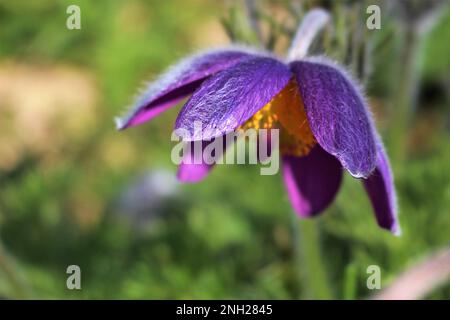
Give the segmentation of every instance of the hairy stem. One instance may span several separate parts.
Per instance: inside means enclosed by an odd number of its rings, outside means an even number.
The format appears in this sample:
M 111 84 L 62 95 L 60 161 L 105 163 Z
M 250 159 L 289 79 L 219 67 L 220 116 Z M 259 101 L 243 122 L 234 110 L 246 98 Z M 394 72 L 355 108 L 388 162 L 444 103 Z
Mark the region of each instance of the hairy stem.
M 303 58 L 307 55 L 309 49 L 314 40 L 321 30 L 327 25 L 330 20 L 330 16 L 326 10 L 320 9 L 313 9 L 306 14 L 303 19 L 295 35 L 288 53 L 287 57 L 288 61 L 299 60 Z

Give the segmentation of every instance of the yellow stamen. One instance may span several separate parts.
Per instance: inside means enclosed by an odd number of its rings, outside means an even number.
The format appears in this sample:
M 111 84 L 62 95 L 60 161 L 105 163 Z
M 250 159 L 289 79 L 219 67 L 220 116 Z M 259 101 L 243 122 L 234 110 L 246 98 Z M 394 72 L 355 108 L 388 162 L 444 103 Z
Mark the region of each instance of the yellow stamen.
M 280 152 L 285 155 L 304 156 L 308 154 L 316 142 L 309 125 L 303 103 L 297 85 L 296 80 L 293 78 L 274 98 L 245 123 L 239 128 L 243 130 L 251 128 L 256 129 L 270 129 L 275 128 L 280 129 Z

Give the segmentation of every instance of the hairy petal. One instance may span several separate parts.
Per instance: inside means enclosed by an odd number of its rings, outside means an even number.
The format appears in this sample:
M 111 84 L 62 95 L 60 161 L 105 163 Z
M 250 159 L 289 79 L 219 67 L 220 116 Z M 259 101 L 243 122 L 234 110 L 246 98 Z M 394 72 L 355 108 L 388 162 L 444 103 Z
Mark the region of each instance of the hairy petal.
M 294 209 L 299 216 L 304 217 L 308 217 L 316 215 L 328 207 L 334 199 L 342 181 L 342 168 L 339 162 L 331 155 L 325 151 L 317 144 L 307 156 L 302 157 L 288 156 L 283 156 L 283 176 L 290 200 Z
M 176 121 L 175 128 L 187 130 L 190 135 L 184 139 L 191 140 L 200 140 L 213 138 L 233 131 L 251 117 L 285 87 L 289 81 L 291 74 L 287 66 L 275 59 L 266 57 L 254 57 L 243 61 L 213 76 L 204 82 L 200 88 L 195 92 L 182 109 Z M 200 124 L 200 128 L 196 128 L 196 124 Z
M 324 59 L 317 60 L 296 61 L 290 64 L 291 69 L 295 75 L 304 104 L 310 127 L 316 139 L 323 149 L 335 156 L 348 171 L 356 178 L 368 177 L 375 167 L 377 158 L 375 129 L 366 103 L 358 87 L 343 70 Z
M 392 173 L 390 168 L 389 161 L 382 145 L 379 143 L 376 168 L 372 174 L 367 179 L 363 180 L 364 186 L 373 207 L 378 225 L 382 228 L 389 230 L 396 235 L 400 235 L 401 232 L 397 216 L 397 209 L 396 196 Z
M 231 46 L 230 48 L 212 50 L 189 57 L 183 60 L 171 68 L 157 80 L 148 86 L 128 113 L 124 117 L 116 119 L 118 129 L 122 129 L 141 124 L 151 119 L 174 105 L 181 100 L 194 92 L 206 78 L 237 63 L 242 60 L 254 56 L 250 51 L 238 47 L 235 48 Z

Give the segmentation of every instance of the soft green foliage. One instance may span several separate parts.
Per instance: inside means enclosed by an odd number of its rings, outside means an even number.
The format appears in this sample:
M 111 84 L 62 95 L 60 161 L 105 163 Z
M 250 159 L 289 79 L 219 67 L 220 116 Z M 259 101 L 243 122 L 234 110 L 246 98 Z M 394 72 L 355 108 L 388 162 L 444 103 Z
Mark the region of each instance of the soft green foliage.
M 149 221 L 138 228 L 122 214 L 117 202 L 135 177 L 148 170 L 170 170 L 175 176 L 176 168 L 170 163 L 170 135 L 177 110 L 170 110 L 151 123 L 123 132 L 116 132 L 112 120 L 129 103 L 142 81 L 150 79 L 177 59 L 192 51 L 196 45 L 193 34 L 209 21 L 219 20 L 226 7 L 209 1 L 0 1 L 0 60 L 39 66 L 69 66 L 86 71 L 94 78 L 99 97 L 92 113 L 94 125 L 84 127 L 74 136 L 56 122 L 53 134 L 41 144 L 51 145 L 58 139 L 64 141 L 50 154 L 27 149 L 12 165 L 0 167 L 0 236 L 3 246 L 0 256 L 0 296 L 11 298 L 164 298 L 239 298 L 280 299 L 312 297 L 305 279 L 304 261 L 298 255 L 297 217 L 293 216 L 280 176 L 260 176 L 257 166 L 218 166 L 202 184 L 179 186 L 179 192 L 154 212 L 148 211 Z M 377 227 L 367 198 L 360 182 L 347 175 L 337 201 L 325 214 L 310 222 L 320 240 L 325 271 L 332 297 L 342 299 L 365 298 L 374 293 L 366 288 L 366 266 L 376 264 L 382 268 L 383 285 L 426 254 L 450 243 L 450 139 L 443 120 L 427 127 L 424 133 L 420 124 L 444 118 L 446 102 L 444 94 L 423 105 L 411 130 L 411 146 L 407 161 L 400 164 L 402 174 L 396 177 L 403 237 L 397 238 Z M 442 69 L 448 66 L 449 46 L 444 43 L 449 34 L 448 17 L 433 33 L 435 40 L 427 44 L 426 81 L 432 85 L 442 80 Z M 383 114 L 387 109 L 384 94 L 391 73 L 384 55 L 375 61 L 376 69 L 370 91 L 382 106 L 375 112 Z M 82 9 L 82 30 L 72 31 L 65 30 L 65 7 L 78 2 Z M 66 289 L 66 267 L 73 263 L 82 268 L 82 291 Z M 450 286 L 445 286 L 433 294 L 433 298 L 450 298 Z M 4 106 L 0 100 L 0 117 L 7 117 Z M 32 89 L 24 87 L 23 94 Z

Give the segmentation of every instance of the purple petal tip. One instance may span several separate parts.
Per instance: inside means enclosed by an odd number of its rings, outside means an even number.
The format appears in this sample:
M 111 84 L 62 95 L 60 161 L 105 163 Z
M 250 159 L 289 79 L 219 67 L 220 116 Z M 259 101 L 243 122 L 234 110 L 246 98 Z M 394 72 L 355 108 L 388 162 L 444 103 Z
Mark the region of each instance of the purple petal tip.
M 296 77 L 300 92 L 304 103 L 305 109 L 312 132 L 323 149 L 336 157 L 352 176 L 359 178 L 366 178 L 371 174 L 376 165 L 376 132 L 373 126 L 372 119 L 366 103 L 359 87 L 343 69 L 324 58 L 319 59 L 315 58 L 302 61 L 295 61 L 290 64 L 292 70 Z

